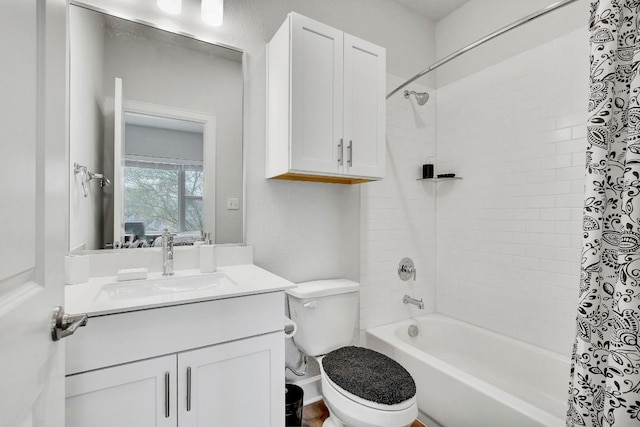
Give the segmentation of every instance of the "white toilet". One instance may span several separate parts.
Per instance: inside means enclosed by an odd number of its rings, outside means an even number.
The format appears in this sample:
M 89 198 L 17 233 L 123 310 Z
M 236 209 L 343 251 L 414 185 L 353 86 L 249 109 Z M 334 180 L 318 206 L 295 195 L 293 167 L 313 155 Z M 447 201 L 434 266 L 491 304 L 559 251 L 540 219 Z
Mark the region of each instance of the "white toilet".
M 291 319 L 297 323 L 298 329 L 294 339 L 296 346 L 307 355 L 315 357 L 320 366 L 323 398 L 330 412 L 330 417 L 324 422 L 323 427 L 409 427 L 417 417 L 418 411 L 415 396 L 415 384 L 409 373 L 396 362 L 384 355 L 364 348 L 349 346 L 356 336 L 359 305 L 359 284 L 345 279 L 336 279 L 301 283 L 295 288 L 287 290 Z

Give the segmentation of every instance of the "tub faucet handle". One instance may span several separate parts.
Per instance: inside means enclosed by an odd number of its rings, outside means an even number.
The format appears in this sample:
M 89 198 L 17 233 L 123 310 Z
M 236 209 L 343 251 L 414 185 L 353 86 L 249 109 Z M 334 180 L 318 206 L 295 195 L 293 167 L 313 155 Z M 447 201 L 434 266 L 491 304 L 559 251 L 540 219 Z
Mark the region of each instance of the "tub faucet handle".
M 400 278 L 404 281 L 409 280 L 412 276 L 414 281 L 416 280 L 416 270 L 413 260 L 405 256 L 400 262 L 398 268 L 398 274 Z

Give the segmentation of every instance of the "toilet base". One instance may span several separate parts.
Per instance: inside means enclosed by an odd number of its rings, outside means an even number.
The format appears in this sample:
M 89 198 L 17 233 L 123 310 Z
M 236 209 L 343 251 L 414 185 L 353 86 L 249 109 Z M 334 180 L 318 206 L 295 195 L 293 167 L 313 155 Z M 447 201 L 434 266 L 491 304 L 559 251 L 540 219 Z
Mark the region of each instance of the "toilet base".
M 357 403 L 352 401 L 339 393 L 328 383 L 326 378 L 323 372 L 322 377 L 322 389 L 323 399 L 329 411 L 329 417 L 323 422 L 323 427 L 409 427 L 417 417 L 418 413 L 417 404 L 414 400 L 410 406 L 403 410 L 399 411 L 383 411 L 370 408 L 366 408 Z

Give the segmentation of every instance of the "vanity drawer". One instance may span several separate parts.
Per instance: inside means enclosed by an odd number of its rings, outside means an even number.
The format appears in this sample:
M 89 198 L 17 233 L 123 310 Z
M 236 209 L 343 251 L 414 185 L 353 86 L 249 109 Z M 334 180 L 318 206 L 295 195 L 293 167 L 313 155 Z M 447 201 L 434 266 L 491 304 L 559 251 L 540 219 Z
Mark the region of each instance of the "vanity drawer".
M 150 309 L 95 317 L 90 318 L 88 324 L 66 339 L 66 371 L 67 375 L 182 351 L 282 330 L 284 310 L 284 291 Z

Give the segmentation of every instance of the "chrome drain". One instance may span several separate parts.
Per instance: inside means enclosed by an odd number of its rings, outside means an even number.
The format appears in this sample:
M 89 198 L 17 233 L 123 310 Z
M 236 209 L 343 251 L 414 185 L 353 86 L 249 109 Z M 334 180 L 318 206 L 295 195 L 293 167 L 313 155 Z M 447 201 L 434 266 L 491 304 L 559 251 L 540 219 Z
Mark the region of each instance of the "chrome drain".
M 414 337 L 418 336 L 419 332 L 419 329 L 417 325 L 413 324 L 408 327 L 408 334 L 410 337 Z

